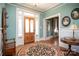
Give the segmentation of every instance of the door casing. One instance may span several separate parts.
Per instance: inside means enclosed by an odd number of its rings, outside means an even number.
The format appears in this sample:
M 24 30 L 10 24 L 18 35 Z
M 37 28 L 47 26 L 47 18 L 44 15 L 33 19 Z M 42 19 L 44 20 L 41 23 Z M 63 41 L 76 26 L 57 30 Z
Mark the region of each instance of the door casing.
M 24 16 L 24 45 L 25 44 L 33 42 L 35 42 L 35 18 L 33 17 L 27 16 L 29 17 Z M 27 23 L 25 21 L 28 20 L 29 21 L 29 33 L 28 31 L 26 34 L 25 29 L 27 29 L 25 24 Z M 30 21 L 33 20 L 33 32 L 30 32 L 31 30 L 30 25 L 31 25 Z

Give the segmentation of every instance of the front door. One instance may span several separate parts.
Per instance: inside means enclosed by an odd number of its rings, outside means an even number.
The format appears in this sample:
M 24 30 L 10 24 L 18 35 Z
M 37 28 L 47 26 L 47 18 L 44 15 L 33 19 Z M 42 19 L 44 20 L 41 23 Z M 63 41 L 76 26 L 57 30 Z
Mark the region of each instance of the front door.
M 35 21 L 34 17 L 28 17 L 24 16 L 24 44 L 34 42 L 35 40 Z

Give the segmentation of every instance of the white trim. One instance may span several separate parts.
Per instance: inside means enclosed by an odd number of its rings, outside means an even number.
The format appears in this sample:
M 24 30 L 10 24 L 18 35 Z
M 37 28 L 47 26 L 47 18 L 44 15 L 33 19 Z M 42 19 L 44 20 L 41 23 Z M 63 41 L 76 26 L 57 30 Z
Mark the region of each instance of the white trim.
M 48 11 L 49 9 L 56 8 L 62 5 L 62 3 L 60 3 L 58 4 L 53 7 L 52 6 L 49 8 L 43 11 L 44 12 Z
M 16 8 L 16 46 L 20 45 L 24 45 L 24 42 L 23 41 L 19 43 L 18 44 L 17 39 L 19 42 L 19 40 L 18 37 L 19 39 L 18 34 L 18 22 L 17 24 L 18 20 L 18 17 L 17 19 L 18 13 L 17 14 L 18 8 Z M 25 39 L 24 38 L 23 36 L 25 35 L 23 34 L 20 39 L 21 40 Z M 22 15 L 23 17 L 23 12 Z M 22 17 L 22 19 L 23 19 L 23 18 Z M 24 20 L 23 21 L 24 23 Z M 22 25 L 23 27 L 23 24 Z M 23 28 L 23 30 L 24 30 L 24 29 Z M 24 33 L 24 32 L 23 31 L 23 33 Z M 22 42 L 23 42 L 23 43 L 22 44 Z
M 38 15 L 36 15 L 35 22 L 35 40 L 36 42 L 39 37 L 39 16 L 40 16 L 39 13 Z M 38 22 L 38 28 L 36 30 L 36 24 L 37 26 L 36 22 Z M 37 34 L 38 36 L 37 38 L 36 36 Z M 37 30 L 38 32 L 38 33 L 36 32 Z
M 59 14 L 59 38 L 58 42 L 59 40 L 59 46 L 60 44 L 60 28 L 61 18 L 61 14 Z
M 17 8 L 16 11 L 16 41 L 18 39 L 17 36 Z M 17 47 L 17 42 L 16 45 Z
M 46 29 L 45 31 L 46 27 L 46 19 L 51 19 L 49 18 L 57 17 L 58 15 L 59 19 L 59 33 L 60 33 L 60 19 L 61 21 L 60 17 L 61 17 L 60 13 L 57 13 L 57 14 L 50 16 L 47 17 L 43 19 L 43 36 L 46 40 L 47 36 L 46 38 L 47 33 L 46 35 Z M 59 40 L 60 40 L 60 39 L 59 38 Z M 59 35 L 60 35 L 60 34 L 59 34 Z
M 49 36 L 49 37 L 44 38 L 46 37 L 44 37 L 37 39 L 37 41 L 48 40 L 52 38 L 53 38 L 53 36 Z
M 52 9 L 56 9 L 65 5 L 67 3 L 60 3 L 60 4 L 54 7 L 50 8 L 50 9 L 54 8 Z M 45 12 L 49 10 L 49 9 L 45 11 L 43 12 Z
M 23 6 L 22 4 L 14 3 L 17 5 L 25 7 L 29 9 L 31 9 L 38 12 L 45 12 L 50 9 L 53 8 L 57 8 L 63 5 L 63 3 L 60 3 L 54 6 L 55 7 L 49 6 L 51 7 L 43 11 L 39 10 L 37 10 L 30 7 L 32 6 Z M 27 5 L 28 5 L 28 4 L 27 3 Z
M 49 19 L 55 17 L 60 16 L 60 13 L 57 13 L 57 14 L 49 16 L 43 19 Z
M 17 10 L 16 12 L 16 32 L 15 41 L 16 43 L 17 37 Z
M 61 3 L 57 5 L 54 7 L 52 7 L 44 11 L 39 11 L 29 7 L 20 5 L 21 4 L 14 3 L 10 3 L 10 5 L 16 6 L 22 8 L 22 9 L 26 9 L 36 12 L 40 13 L 45 12 L 52 8 L 55 9 L 56 9 L 66 4 L 65 2 L 65 4 Z
M 24 20 L 22 20 L 22 22 L 23 23 L 22 26 L 23 26 L 23 35 L 22 35 L 22 39 L 23 41 L 21 42 L 21 43 L 18 42 L 18 35 L 17 34 L 18 34 L 18 30 L 17 29 L 18 27 L 17 26 L 18 26 L 17 21 L 18 19 L 17 19 L 18 14 L 17 11 L 19 11 L 19 10 L 22 11 L 22 17 L 24 17 L 24 12 L 26 12 L 27 13 L 28 12 L 22 9 L 19 8 L 16 8 L 16 46 L 23 44 L 24 45 Z M 35 24 L 36 24 L 36 21 L 38 21 L 38 29 L 37 30 L 38 30 L 38 34 L 36 33 L 36 31 L 35 31 L 35 41 L 37 41 L 36 39 L 40 38 L 38 37 L 38 38 L 36 37 L 37 34 L 39 36 L 39 16 L 41 15 L 37 13 L 32 13 L 33 14 L 35 15 L 36 19 L 35 19 Z M 35 30 L 37 29 L 35 28 Z M 31 14 L 31 11 L 30 11 Z M 21 18 L 24 19 L 24 18 Z M 37 26 L 35 25 L 35 26 Z M 20 40 L 21 41 L 21 40 Z M 23 42 L 23 43 L 22 42 Z
M 54 37 L 52 36 L 48 36 L 48 38 L 47 36 L 45 40 L 48 40 Z
M 32 14 L 37 13 L 42 13 L 40 12 L 27 7 L 20 5 L 16 3 L 8 3 L 8 4 L 16 7 L 17 8 L 21 8 L 21 9 L 26 11 L 26 9 L 29 14 L 31 11 Z
M 52 36 L 50 36 L 45 39 L 44 37 L 42 38 L 37 39 L 35 42 L 39 41 L 48 40 L 54 37 Z M 22 43 L 21 45 L 23 45 Z

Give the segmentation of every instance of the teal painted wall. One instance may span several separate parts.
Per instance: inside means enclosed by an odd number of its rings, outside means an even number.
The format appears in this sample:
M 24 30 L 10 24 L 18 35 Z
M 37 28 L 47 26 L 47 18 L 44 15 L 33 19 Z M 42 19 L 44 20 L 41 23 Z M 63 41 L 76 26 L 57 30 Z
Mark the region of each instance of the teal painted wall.
M 44 18 L 54 15 L 58 14 L 59 12 L 61 14 L 60 21 L 59 19 L 60 23 L 60 39 L 61 41 L 61 38 L 66 37 L 73 37 L 73 32 L 70 28 L 74 21 L 75 25 L 76 23 L 78 27 L 79 28 L 79 20 L 73 20 L 71 17 L 71 11 L 76 8 L 79 8 L 79 4 L 77 3 L 68 3 L 70 4 L 65 4 L 57 8 L 52 8 L 46 11 L 41 14 L 40 15 L 41 19 L 40 17 L 40 25 L 41 26 L 40 32 L 40 38 L 43 37 L 43 26 L 42 27 L 41 25 L 43 25 L 43 23 L 44 22 L 42 22 Z M 62 18 L 65 16 L 69 16 L 71 20 L 71 21 L 70 25 L 66 27 L 62 26 L 62 22 L 61 24 Z M 79 40 L 79 29 L 78 30 L 76 30 L 74 35 L 76 39 L 77 37 Z M 68 48 L 68 45 L 63 43 L 60 41 L 59 41 L 59 45 L 63 47 Z M 79 52 L 79 46 L 72 46 L 72 50 L 74 50 L 78 52 Z
M 79 8 L 79 4 L 75 3 L 70 3 L 72 4 L 62 4 L 64 5 L 57 8 L 52 8 L 46 11 L 41 14 L 40 15 L 40 25 L 41 27 L 40 32 L 40 38 L 43 37 L 43 26 L 42 27 L 41 25 L 43 25 L 43 21 L 42 23 L 43 19 L 52 15 L 54 15 L 58 13 L 62 14 L 61 15 L 60 26 L 62 28 L 71 28 L 69 27 L 71 26 L 65 27 L 63 27 L 61 23 L 62 17 L 67 16 L 69 16 L 71 19 L 72 20 L 70 26 L 72 24 L 72 22 L 75 22 L 78 26 L 79 24 L 79 20 L 73 20 L 71 17 L 71 11 L 75 8 Z
M 1 22 L 2 16 L 2 8 L 6 6 L 4 5 L 6 4 L 0 3 L 0 29 L 1 27 L 2 22 L 1 24 L 2 20 Z
M 7 31 L 7 35 L 8 39 L 11 39 L 16 37 L 16 7 L 9 4 L 6 4 L 5 6 L 7 10 L 8 14 L 8 18 L 7 22 L 8 26 Z
M 43 37 L 43 17 L 44 17 L 43 13 L 40 13 L 40 17 L 39 26 L 39 38 Z

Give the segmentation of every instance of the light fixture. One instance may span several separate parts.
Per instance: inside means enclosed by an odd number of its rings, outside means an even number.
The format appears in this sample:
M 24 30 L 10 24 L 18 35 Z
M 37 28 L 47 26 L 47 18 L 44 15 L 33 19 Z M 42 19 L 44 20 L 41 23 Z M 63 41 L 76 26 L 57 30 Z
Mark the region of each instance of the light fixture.
M 40 3 L 33 3 L 33 6 L 37 7 L 39 4 Z
M 75 32 L 74 31 L 79 28 L 77 26 L 76 24 L 72 24 L 71 27 L 71 28 L 73 31 L 73 38 L 75 38 L 74 35 Z

